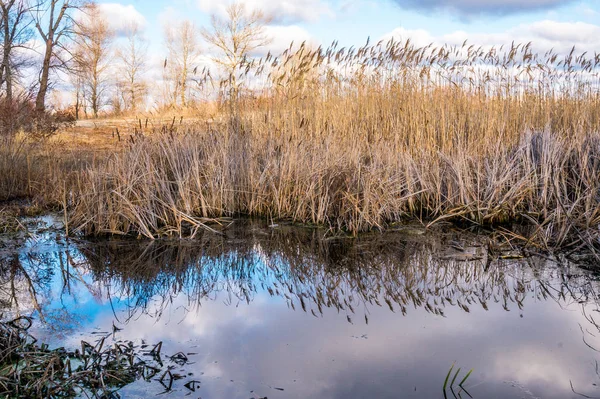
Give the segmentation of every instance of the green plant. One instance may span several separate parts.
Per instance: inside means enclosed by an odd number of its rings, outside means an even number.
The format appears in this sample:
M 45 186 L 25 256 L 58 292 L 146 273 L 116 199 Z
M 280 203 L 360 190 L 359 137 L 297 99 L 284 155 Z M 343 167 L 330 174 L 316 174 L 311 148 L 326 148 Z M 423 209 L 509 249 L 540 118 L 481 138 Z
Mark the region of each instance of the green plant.
M 461 398 L 461 393 L 464 392 L 470 397 L 472 397 L 468 391 L 467 391 L 463 385 L 467 380 L 473 371 L 473 369 L 469 370 L 467 373 L 457 385 L 461 389 L 457 392 L 454 391 L 455 383 L 460 372 L 461 368 L 457 369 L 449 385 L 448 384 L 449 379 L 452 374 L 453 368 L 454 370 L 455 363 L 453 363 L 448 372 L 444 381 L 443 388 L 444 398 L 448 398 L 447 397 L 448 388 L 452 394 L 454 398 Z

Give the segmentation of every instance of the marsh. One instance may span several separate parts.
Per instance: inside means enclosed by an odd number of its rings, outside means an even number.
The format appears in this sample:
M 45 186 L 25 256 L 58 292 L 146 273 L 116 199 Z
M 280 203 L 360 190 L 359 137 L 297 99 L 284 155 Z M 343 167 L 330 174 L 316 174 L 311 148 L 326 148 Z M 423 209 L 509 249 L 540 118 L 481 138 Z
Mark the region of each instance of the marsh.
M 515 251 L 508 247 L 490 251 L 490 235 L 469 233 L 452 228 L 428 233 L 417 226 L 351 238 L 332 235 L 325 230 L 238 220 L 221 235 L 206 232 L 192 240 L 66 240 L 63 231 L 46 226 L 57 221 L 48 218 L 36 221 L 28 234 L 3 245 L 2 257 L 13 265 L 3 269 L 1 288 L 4 319 L 25 315 L 34 319 L 28 333 L 52 347 L 78 348 L 83 340 L 93 345 L 105 337 L 107 345 L 129 341 L 140 351 L 161 342 L 164 367 L 178 377 L 168 386 L 157 377 L 106 388 L 124 397 L 147 397 L 169 392 L 175 397 L 191 394 L 207 398 L 249 398 L 444 397 L 443 384 L 450 367 L 461 368 L 460 378 L 473 369 L 463 387 L 445 393 L 484 398 L 563 398 L 597 394 L 600 329 L 597 323 L 598 275 L 567 260 Z M 174 364 L 170 356 L 183 353 L 188 361 Z M 99 397 L 106 391 L 86 392 Z

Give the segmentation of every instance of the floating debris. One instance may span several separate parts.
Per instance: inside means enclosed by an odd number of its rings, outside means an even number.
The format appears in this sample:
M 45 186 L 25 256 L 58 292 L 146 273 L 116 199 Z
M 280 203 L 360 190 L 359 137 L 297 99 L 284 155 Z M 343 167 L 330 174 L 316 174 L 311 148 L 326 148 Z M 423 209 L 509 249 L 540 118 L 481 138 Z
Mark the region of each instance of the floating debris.
M 174 381 L 185 378 L 178 374 L 173 374 L 169 368 L 160 375 L 164 366 L 160 360 L 161 342 L 153 347 L 152 351 L 146 351 L 137 347 L 130 341 L 117 341 L 111 347 L 106 341 L 114 332 L 102 337 L 94 344 L 81 340 L 81 348 L 70 352 L 63 348 L 51 349 L 44 343 L 39 344 L 35 338 L 28 332 L 33 323 L 31 318 L 23 316 L 8 321 L 0 321 L 0 397 L 23 398 L 73 398 L 81 395 L 90 398 L 120 398 L 118 391 L 125 386 L 137 380 L 153 381 L 160 373 L 159 382 L 164 386 L 166 391 L 172 390 Z M 189 363 L 188 357 L 181 352 L 168 358 L 175 364 L 183 366 Z M 200 387 L 200 381 L 190 381 L 183 386 L 193 391 Z M 142 355 L 152 356 L 152 361 L 141 359 Z

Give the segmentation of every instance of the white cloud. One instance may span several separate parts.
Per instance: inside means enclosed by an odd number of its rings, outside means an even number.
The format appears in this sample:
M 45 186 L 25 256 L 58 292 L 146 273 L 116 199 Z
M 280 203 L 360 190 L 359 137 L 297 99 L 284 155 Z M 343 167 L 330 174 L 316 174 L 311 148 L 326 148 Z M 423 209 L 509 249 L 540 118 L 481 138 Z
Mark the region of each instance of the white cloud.
M 570 23 L 545 20 L 533 24 L 527 27 L 526 31 L 544 40 L 565 43 L 565 42 L 582 45 L 595 44 L 600 43 L 600 26 L 581 22 Z
M 546 10 L 559 7 L 573 2 L 575 0 L 477 0 L 392 0 L 402 7 L 429 11 L 433 10 L 440 11 L 449 11 L 463 15 L 492 14 L 512 14 L 542 10 Z
M 158 18 L 162 29 L 172 24 L 177 21 L 181 21 L 186 19 L 184 14 L 179 10 L 173 7 L 169 6 L 163 9 L 160 13 Z
M 262 10 L 266 15 L 270 16 L 278 23 L 288 24 L 301 21 L 314 22 L 324 15 L 333 16 L 334 14 L 331 8 L 322 0 L 247 0 L 243 2 L 247 10 Z M 218 15 L 222 17 L 226 16 L 226 8 L 232 2 L 229 0 L 197 0 L 199 8 L 204 12 Z
M 119 35 L 123 35 L 131 25 L 136 24 L 143 30 L 147 24 L 145 17 L 132 5 L 126 5 L 115 3 L 103 3 L 98 5 L 99 8 L 104 15 L 110 27 Z
M 266 35 L 272 40 L 269 45 L 256 50 L 257 56 L 266 55 L 269 50 L 272 54 L 276 55 L 280 54 L 288 48 L 293 41 L 294 47 L 298 47 L 303 41 L 308 45 L 318 46 L 317 41 L 304 29 L 295 25 L 289 26 L 266 26 L 265 31 Z
M 576 9 L 579 13 L 585 17 L 592 18 L 597 18 L 600 14 L 600 12 L 594 9 L 589 6 L 584 4 L 580 4 Z
M 600 26 L 582 22 L 560 22 L 548 20 L 543 20 L 510 28 L 503 32 L 492 33 L 456 31 L 445 35 L 435 36 L 423 29 L 412 30 L 403 28 L 398 28 L 382 37 L 383 40 L 388 40 L 392 37 L 396 40 L 405 40 L 409 38 L 418 46 L 423 46 L 432 43 L 439 46 L 444 44 L 459 45 L 466 40 L 472 44 L 486 46 L 510 45 L 513 41 L 517 43 L 524 43 L 532 42 L 532 48 L 538 52 L 544 52 L 551 49 L 561 54 L 568 53 L 575 45 L 577 54 L 586 51 L 593 54 L 600 46 Z
M 387 41 L 393 39 L 396 41 L 402 41 L 410 39 L 412 43 L 419 47 L 425 46 L 433 42 L 438 42 L 438 38 L 433 37 L 429 32 L 423 29 L 407 29 L 400 27 L 395 29 L 391 32 L 383 36 L 380 40 Z

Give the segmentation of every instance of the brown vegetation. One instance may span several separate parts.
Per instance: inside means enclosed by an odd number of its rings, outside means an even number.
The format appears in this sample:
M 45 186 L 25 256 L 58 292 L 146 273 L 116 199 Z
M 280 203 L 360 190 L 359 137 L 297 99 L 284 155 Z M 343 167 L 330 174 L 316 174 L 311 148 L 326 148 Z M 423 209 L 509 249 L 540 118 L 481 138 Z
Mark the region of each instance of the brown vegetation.
M 80 349 L 68 351 L 64 348 L 50 349 L 47 344 L 39 343 L 28 331 L 33 323 L 31 318 L 22 316 L 11 321 L 0 320 L 0 393 L 3 397 L 18 398 L 74 398 L 78 397 L 99 398 L 120 397 L 117 393 L 121 388 L 137 380 L 143 380 L 147 382 L 158 381 L 164 386 L 166 391 L 171 390 L 174 381 L 184 377 L 170 371 L 173 366 L 185 366 L 188 362 L 187 357 L 182 353 L 167 357 L 170 364 L 165 367 L 161 355 L 162 341 L 148 349 L 141 348 L 130 341 L 120 340 L 109 345 L 108 338 L 112 335 L 113 341 L 117 330 L 113 326 L 113 334 L 107 334 L 92 344 L 82 340 Z
M 243 78 L 256 87 L 228 100 L 236 102 L 234 118 L 224 116 L 185 124 L 178 118 L 159 127 L 140 120 L 130 130 L 122 150 L 99 162 L 82 162 L 83 170 L 71 169 L 69 184 L 56 172 L 49 189 L 68 211 L 70 227 L 86 234 L 137 234 L 149 237 L 165 235 L 194 235 L 208 220 L 225 216 L 246 215 L 321 225 L 356 233 L 416 218 L 426 223 L 457 221 L 471 224 L 500 226 L 508 236 L 516 236 L 509 224 L 516 222 L 535 226 L 530 235 L 521 238 L 534 245 L 566 248 L 597 247 L 600 221 L 600 122 L 598 80 L 599 55 L 589 60 L 583 56 L 532 53 L 529 45 L 487 50 L 471 47 L 416 48 L 409 42 L 368 45 L 356 50 L 291 48 L 277 59 L 270 56 L 248 64 Z
M 152 238 L 164 234 L 185 235 L 199 227 L 208 218 L 242 214 L 324 225 L 357 233 L 414 217 L 425 221 L 456 220 L 485 225 L 504 225 L 515 221 L 533 223 L 537 228 L 528 240 L 543 246 L 598 245 L 600 182 L 600 123 L 597 67 L 600 60 L 532 53 L 529 46 L 516 46 L 504 51 L 468 47 L 448 48 L 415 48 L 408 42 L 369 46 L 353 51 L 329 49 L 289 51 L 276 61 L 268 57 L 248 66 L 256 81 L 264 80 L 266 89 L 260 98 L 243 97 L 239 100 L 240 118 L 207 128 L 202 124 L 164 130 L 141 136 L 125 151 L 112 157 L 107 163 L 81 175 L 70 222 L 87 234 L 138 233 Z M 293 69 L 280 71 L 289 59 L 295 60 Z

